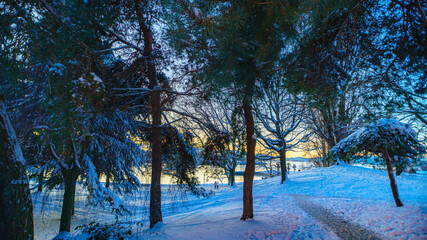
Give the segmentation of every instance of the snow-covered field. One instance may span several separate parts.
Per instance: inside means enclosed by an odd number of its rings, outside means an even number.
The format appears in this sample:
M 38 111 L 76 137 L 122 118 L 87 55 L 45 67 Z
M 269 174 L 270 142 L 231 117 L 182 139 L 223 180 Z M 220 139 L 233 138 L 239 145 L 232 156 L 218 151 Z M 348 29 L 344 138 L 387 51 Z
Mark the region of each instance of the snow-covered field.
M 405 174 L 396 177 L 399 193 L 405 206 L 399 208 L 395 207 L 387 174 L 383 171 L 351 166 L 334 166 L 329 168 L 320 168 L 301 172 L 291 173 L 285 184 L 280 184 L 280 178 L 274 178 L 255 181 L 253 194 L 254 198 L 254 219 L 247 221 L 238 220 L 242 213 L 242 183 L 230 188 L 224 187 L 216 191 L 214 195 L 208 198 L 197 198 L 193 196 L 186 196 L 179 192 L 164 189 L 163 208 L 163 224 L 158 224 L 154 229 L 148 230 L 148 195 L 145 190 L 136 194 L 125 196 L 125 201 L 129 206 L 131 213 L 115 219 L 110 209 L 86 205 L 85 191 L 80 191 L 76 199 L 76 214 L 73 218 L 73 226 L 93 221 L 115 223 L 132 229 L 133 233 L 131 238 L 136 239 L 261 239 L 340 239 L 330 224 L 320 221 L 301 208 L 301 200 L 319 208 L 320 213 L 326 210 L 350 223 L 354 223 L 361 228 L 375 232 L 380 238 L 395 239 L 427 239 L 427 175 Z M 44 193 L 32 195 L 35 206 L 36 239 L 50 239 L 56 235 L 59 227 L 61 191 L 54 191 L 49 196 Z M 79 235 L 78 231 L 74 231 L 73 235 Z

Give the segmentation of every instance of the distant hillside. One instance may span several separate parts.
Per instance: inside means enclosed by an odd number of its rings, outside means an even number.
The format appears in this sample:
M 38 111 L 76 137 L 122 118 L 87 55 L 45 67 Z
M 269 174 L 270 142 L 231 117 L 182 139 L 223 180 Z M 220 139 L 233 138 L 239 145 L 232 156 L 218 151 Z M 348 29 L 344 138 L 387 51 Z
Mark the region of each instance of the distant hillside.
M 312 158 L 294 157 L 296 158 L 287 158 L 287 161 L 291 161 L 304 162 L 308 162 L 312 161 Z

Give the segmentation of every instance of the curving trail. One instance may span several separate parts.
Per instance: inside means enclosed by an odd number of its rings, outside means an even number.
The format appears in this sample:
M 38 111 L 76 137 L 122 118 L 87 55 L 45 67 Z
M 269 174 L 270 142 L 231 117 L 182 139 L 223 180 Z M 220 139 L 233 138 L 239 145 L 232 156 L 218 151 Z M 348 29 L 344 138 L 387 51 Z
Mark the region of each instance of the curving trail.
M 375 240 L 384 239 L 383 237 L 379 237 L 377 234 L 358 225 L 351 223 L 340 217 L 332 213 L 328 210 L 307 200 L 307 197 L 299 195 L 295 195 L 294 198 L 298 206 L 310 215 L 319 221 L 331 228 L 334 233 L 341 238 L 347 240 L 347 239 L 352 240 L 356 239 L 365 240 Z

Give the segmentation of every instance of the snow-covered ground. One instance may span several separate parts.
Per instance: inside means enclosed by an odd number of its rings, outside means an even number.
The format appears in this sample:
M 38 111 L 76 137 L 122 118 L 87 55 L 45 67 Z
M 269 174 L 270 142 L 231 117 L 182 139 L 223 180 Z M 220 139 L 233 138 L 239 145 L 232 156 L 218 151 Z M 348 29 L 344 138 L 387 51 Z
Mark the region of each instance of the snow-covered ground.
M 164 189 L 163 208 L 163 224 L 158 224 L 154 229 L 148 230 L 148 195 L 146 191 L 124 197 L 132 213 L 116 219 L 120 224 L 132 229 L 132 239 L 254 239 L 340 239 L 334 232 L 334 228 L 312 216 L 301 208 L 299 199 L 319 207 L 319 211 L 328 211 L 349 222 L 376 233 L 382 238 L 399 239 L 427 239 L 427 175 L 404 174 L 396 177 L 399 193 L 405 206 L 399 208 L 395 207 L 387 174 L 383 171 L 351 166 L 334 166 L 329 168 L 320 168 L 307 171 L 292 173 L 284 184 L 280 184 L 280 178 L 274 178 L 255 181 L 253 193 L 254 199 L 254 219 L 247 221 L 239 220 L 242 213 L 242 184 L 240 183 L 235 187 L 224 187 L 216 191 L 214 195 L 208 198 L 199 198 L 183 195 L 179 192 Z M 56 235 L 59 227 L 60 209 L 60 190 L 47 195 L 43 194 L 33 194 L 33 200 L 35 204 L 36 239 L 50 239 Z M 73 226 L 93 221 L 114 223 L 116 220 L 110 209 L 90 206 L 86 205 L 85 191 L 81 191 L 76 200 L 76 215 L 73 219 Z M 73 235 L 78 235 L 78 231 L 74 231 Z

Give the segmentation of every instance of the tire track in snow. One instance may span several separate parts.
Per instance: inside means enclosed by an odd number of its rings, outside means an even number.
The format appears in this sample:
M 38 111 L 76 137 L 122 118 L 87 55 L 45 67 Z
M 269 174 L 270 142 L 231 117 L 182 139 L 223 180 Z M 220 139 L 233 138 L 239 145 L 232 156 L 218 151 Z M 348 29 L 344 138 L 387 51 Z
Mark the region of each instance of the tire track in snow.
M 293 196 L 298 206 L 319 221 L 330 227 L 336 235 L 343 239 L 347 240 L 351 240 L 355 239 L 360 240 L 374 240 L 383 239 L 378 234 L 372 231 L 366 229 L 356 224 L 351 223 L 340 217 L 332 213 L 328 210 L 322 207 L 312 203 L 302 196 Z

